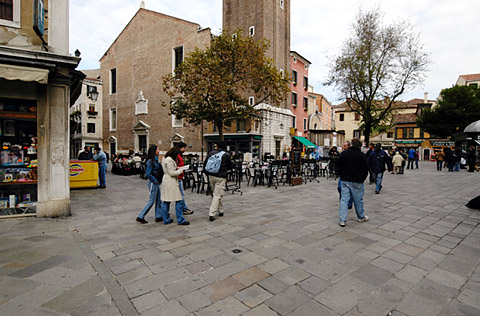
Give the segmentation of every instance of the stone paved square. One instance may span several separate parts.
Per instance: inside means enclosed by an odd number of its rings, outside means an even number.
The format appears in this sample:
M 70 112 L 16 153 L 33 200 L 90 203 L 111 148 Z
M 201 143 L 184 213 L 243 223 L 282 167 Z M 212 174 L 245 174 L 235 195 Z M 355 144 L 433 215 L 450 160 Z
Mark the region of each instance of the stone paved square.
M 166 225 L 154 222 L 152 212 L 147 215 L 148 224 L 142 225 L 134 221 L 147 197 L 147 183 L 136 176 L 124 177 L 107 173 L 107 190 L 86 190 L 72 191 L 72 217 L 52 219 L 29 218 L 0 221 L 0 314 L 61 315 L 82 315 L 80 311 L 109 315 L 187 315 L 191 316 L 232 315 L 298 315 L 307 316 L 328 315 L 367 316 L 374 315 L 423 316 L 480 315 L 480 212 L 466 208 L 464 203 L 478 194 L 478 174 L 435 172 L 434 163 L 422 162 L 420 169 L 406 172 L 402 177 L 385 173 L 383 194 L 376 195 L 371 186 L 365 185 L 365 209 L 371 220 L 366 223 L 358 223 L 354 212 L 349 211 L 347 227 L 338 227 L 338 195 L 335 180 L 323 178 L 300 186 L 281 186 L 277 189 L 242 183 L 243 194 L 226 194 L 224 198 L 225 216 L 209 223 L 208 213 L 211 197 L 186 190 L 186 201 L 195 214 L 188 216 L 191 226 Z M 449 189 L 441 184 L 449 182 Z

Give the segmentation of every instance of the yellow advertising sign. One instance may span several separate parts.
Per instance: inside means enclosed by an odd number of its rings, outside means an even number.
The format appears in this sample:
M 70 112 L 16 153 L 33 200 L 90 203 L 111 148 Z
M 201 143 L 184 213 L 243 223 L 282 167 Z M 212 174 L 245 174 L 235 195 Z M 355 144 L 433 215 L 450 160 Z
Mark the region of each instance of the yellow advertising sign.
M 98 163 L 94 161 L 70 161 L 70 188 L 76 188 L 95 187 L 97 186 L 98 172 Z

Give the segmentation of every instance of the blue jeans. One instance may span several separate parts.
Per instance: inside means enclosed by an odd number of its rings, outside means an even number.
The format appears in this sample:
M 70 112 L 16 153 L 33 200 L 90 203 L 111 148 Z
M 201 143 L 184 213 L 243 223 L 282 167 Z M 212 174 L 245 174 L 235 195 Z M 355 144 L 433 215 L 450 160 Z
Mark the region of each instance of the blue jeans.
M 383 188 L 382 183 L 384 173 L 382 172 L 380 173 L 373 173 L 374 177 L 375 180 L 376 178 L 375 184 L 376 182 L 376 187 L 375 191 L 379 191 Z
M 158 184 L 155 184 L 149 180 L 148 181 L 149 195 L 149 199 L 147 203 L 143 209 L 140 213 L 138 217 L 142 219 L 144 219 L 146 215 L 154 204 L 155 204 L 155 218 L 161 218 L 161 204 L 162 204 L 160 191 L 159 186 Z
M 460 162 L 455 162 L 455 167 L 454 171 L 460 171 Z
M 185 199 L 185 195 L 183 185 L 183 180 L 178 180 L 179 184 L 179 188 L 182 196 L 182 202 L 181 200 L 182 206 L 182 211 L 184 211 L 188 209 L 188 207 L 186 205 Z
M 342 195 L 341 190 L 341 182 L 342 184 L 341 178 L 339 178 L 337 190 L 338 190 L 340 197 L 340 202 L 341 200 Z M 353 198 L 352 196 L 348 202 L 348 209 L 352 208 L 353 204 Z
M 106 180 L 105 182 L 106 175 L 107 165 L 103 165 L 105 166 L 99 166 L 99 176 L 100 186 L 106 186 Z
M 419 168 L 418 163 L 419 160 L 416 159 L 415 162 L 415 166 L 417 170 Z M 412 168 L 413 170 L 413 166 L 412 164 Z
M 171 202 L 163 201 L 161 208 L 161 213 L 163 218 L 164 224 L 169 224 L 170 220 L 169 209 L 170 211 L 170 206 Z M 185 218 L 183 216 L 183 208 L 182 210 L 183 205 L 182 201 L 176 201 L 175 204 L 175 211 L 178 225 L 184 222 L 185 222 Z
M 364 212 L 364 205 L 363 201 L 364 191 L 364 184 L 355 182 L 345 181 L 341 181 L 341 198 L 339 214 L 339 218 L 340 222 L 346 222 L 348 213 L 348 203 L 351 198 L 353 198 L 353 202 L 355 206 L 355 211 L 358 219 L 362 219 L 365 217 Z

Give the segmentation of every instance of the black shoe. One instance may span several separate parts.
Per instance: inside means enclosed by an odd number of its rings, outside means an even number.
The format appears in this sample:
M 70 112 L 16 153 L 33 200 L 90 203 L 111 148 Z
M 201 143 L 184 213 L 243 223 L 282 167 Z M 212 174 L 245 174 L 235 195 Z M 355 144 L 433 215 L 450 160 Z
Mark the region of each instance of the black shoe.
M 98 188 L 102 189 L 106 189 L 106 186 L 99 186 Z
M 210 222 L 215 221 L 215 218 L 213 216 L 209 216 L 209 221 L 212 221 Z
M 177 225 L 190 225 L 190 222 L 189 221 L 185 221 L 179 224 Z
M 161 218 L 155 218 L 155 222 L 161 222 L 164 220 Z
M 144 219 L 138 217 L 137 216 L 136 221 L 141 223 L 142 224 L 146 224 L 149 222 Z
M 352 206 L 348 206 L 348 209 L 352 209 L 354 207 Z
M 224 213 L 219 213 L 219 216 L 222 217 L 224 216 Z
M 375 194 L 380 194 L 380 191 L 375 191 Z
M 183 211 L 183 215 L 190 215 L 194 213 L 195 212 L 189 209 L 187 209 Z

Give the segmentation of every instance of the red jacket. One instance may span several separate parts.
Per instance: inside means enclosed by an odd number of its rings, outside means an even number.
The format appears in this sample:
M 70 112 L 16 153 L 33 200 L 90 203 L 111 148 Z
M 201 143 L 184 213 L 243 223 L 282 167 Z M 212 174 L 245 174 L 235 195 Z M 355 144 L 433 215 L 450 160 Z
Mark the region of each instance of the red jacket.
M 184 166 L 185 164 L 183 158 L 181 154 L 179 154 L 176 160 L 177 166 L 179 168 Z M 184 176 L 184 173 L 183 173 L 178 176 L 178 180 L 183 180 Z

